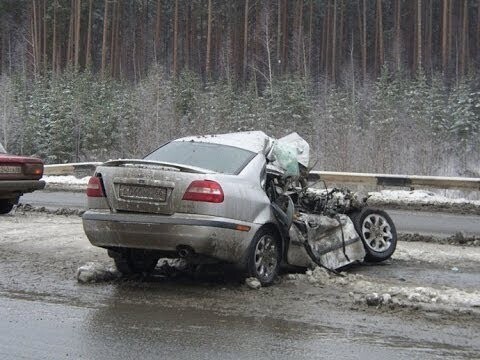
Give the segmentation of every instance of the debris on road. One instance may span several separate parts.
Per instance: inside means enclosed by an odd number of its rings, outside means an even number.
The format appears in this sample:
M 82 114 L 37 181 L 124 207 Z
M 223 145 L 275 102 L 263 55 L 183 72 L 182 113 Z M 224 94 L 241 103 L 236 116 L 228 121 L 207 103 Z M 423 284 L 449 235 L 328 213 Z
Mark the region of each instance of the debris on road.
M 98 282 L 109 281 L 120 277 L 119 272 L 113 267 L 107 267 L 103 265 L 93 262 L 89 262 L 82 266 L 77 269 L 76 277 L 79 283 L 93 283 Z
M 75 216 L 82 216 L 85 211 L 84 209 L 76 209 L 64 208 L 50 209 L 43 206 L 39 207 L 35 207 L 30 204 L 19 203 L 15 208 L 15 212 L 19 212 L 23 213 L 30 212 L 36 212 L 56 215 Z
M 262 286 L 260 282 L 257 278 L 253 277 L 252 277 L 245 279 L 245 284 L 250 288 L 254 290 L 259 290 Z

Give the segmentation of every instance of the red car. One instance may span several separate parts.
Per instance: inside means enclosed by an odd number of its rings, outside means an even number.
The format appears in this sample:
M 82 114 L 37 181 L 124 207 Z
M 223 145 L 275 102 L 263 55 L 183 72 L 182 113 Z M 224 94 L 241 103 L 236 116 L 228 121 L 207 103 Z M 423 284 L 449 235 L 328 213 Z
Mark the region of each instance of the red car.
M 25 193 L 31 192 L 45 188 L 45 181 L 41 180 L 43 173 L 44 164 L 41 159 L 29 157 L 17 156 L 8 154 L 0 143 L 0 214 L 5 214 L 11 211 L 12 207 L 18 203 L 19 197 Z

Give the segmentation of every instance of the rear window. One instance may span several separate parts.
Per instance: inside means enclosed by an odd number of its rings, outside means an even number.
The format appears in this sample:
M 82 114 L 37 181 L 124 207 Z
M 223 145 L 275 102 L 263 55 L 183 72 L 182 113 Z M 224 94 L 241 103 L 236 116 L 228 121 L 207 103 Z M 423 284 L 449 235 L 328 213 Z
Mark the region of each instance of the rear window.
M 173 141 L 161 147 L 145 157 L 144 159 L 154 161 L 174 163 L 198 167 L 220 173 L 229 174 L 237 174 L 254 158 L 256 154 L 250 151 L 226 145 L 198 142 L 188 141 Z

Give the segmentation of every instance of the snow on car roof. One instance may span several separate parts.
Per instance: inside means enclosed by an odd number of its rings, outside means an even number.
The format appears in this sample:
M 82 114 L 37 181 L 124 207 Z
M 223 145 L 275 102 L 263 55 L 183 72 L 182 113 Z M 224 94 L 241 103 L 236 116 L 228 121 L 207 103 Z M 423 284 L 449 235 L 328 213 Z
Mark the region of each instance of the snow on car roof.
M 239 132 L 223 134 L 211 135 L 191 136 L 178 139 L 174 141 L 192 141 L 218 144 L 232 146 L 251 151 L 255 153 L 266 153 L 271 147 L 274 140 L 263 132 L 261 131 L 246 131 L 244 132 Z

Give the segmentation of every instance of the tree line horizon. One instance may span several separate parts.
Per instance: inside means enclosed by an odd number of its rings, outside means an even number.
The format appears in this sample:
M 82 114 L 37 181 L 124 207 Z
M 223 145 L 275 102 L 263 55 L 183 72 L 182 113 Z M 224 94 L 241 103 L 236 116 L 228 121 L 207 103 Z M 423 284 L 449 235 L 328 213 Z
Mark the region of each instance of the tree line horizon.
M 67 66 L 79 71 L 88 69 L 100 76 L 137 81 L 146 76 L 149 68 L 154 64 L 160 65 L 174 78 L 184 70 L 193 71 L 205 81 L 226 80 L 243 85 L 253 82 L 263 88 L 272 83 L 273 78 L 294 75 L 335 85 L 343 81 L 346 72 L 364 82 L 378 77 L 386 67 L 390 72 L 415 77 L 420 71 L 426 74 L 441 73 L 447 81 L 458 80 L 469 74 L 476 74 L 480 58 L 480 0 L 235 0 L 231 1 L 209 0 L 184 1 L 180 0 L 1 0 L 0 8 L 0 74 L 10 74 L 20 71 L 31 76 L 61 73 Z

